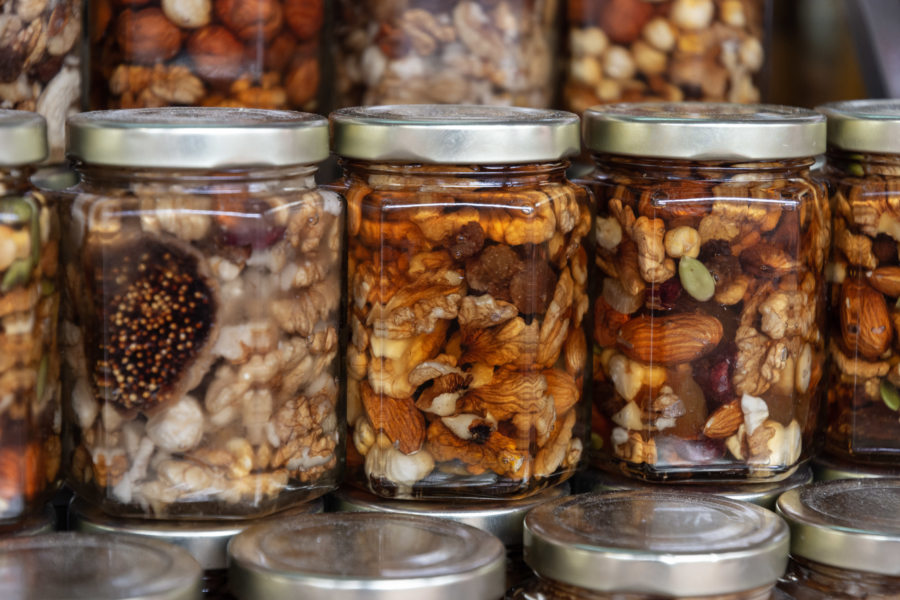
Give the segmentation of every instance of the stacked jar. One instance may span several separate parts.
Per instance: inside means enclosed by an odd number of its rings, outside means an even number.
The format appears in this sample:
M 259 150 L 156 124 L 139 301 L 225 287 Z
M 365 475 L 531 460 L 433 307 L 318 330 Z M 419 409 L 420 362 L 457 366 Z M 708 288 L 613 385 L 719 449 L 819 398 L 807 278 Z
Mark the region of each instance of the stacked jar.
M 585 116 L 586 145 L 595 154 L 596 170 L 589 180 L 598 202 L 594 233 L 594 382 L 593 447 L 599 466 L 651 481 L 712 479 L 727 483 L 785 479 L 811 454 L 825 352 L 823 271 L 830 239 L 830 214 L 824 187 L 809 176 L 814 156 L 824 151 L 825 119 L 812 111 L 767 105 L 652 104 L 612 105 L 589 110 Z

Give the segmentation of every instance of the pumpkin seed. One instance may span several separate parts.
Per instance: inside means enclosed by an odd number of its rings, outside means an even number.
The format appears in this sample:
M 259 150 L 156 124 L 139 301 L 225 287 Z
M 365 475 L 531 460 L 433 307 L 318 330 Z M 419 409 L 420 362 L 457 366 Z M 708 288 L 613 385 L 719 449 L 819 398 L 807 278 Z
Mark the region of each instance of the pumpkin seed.
M 694 298 L 699 301 L 704 302 L 709 300 L 715 295 L 715 281 L 707 268 L 699 260 L 689 257 L 682 257 L 679 262 L 678 270 L 681 283 L 683 288 Z
M 880 384 L 880 394 L 883 401 L 888 408 L 893 411 L 900 409 L 900 392 L 896 387 L 886 380 L 882 380 Z

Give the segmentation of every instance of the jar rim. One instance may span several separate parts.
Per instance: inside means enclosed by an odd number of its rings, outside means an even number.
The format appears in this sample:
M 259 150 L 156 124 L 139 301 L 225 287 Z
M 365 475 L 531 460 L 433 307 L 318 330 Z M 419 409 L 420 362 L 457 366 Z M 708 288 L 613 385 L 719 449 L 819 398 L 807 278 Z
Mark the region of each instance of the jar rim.
M 18 166 L 42 162 L 48 155 L 47 129 L 46 120 L 38 114 L 25 111 L 0 109 L 0 166 Z
M 863 100 L 843 101 L 824 104 L 815 108 L 828 118 L 828 144 L 839 149 L 860 152 L 885 153 L 900 153 L 900 99 L 867 99 Z

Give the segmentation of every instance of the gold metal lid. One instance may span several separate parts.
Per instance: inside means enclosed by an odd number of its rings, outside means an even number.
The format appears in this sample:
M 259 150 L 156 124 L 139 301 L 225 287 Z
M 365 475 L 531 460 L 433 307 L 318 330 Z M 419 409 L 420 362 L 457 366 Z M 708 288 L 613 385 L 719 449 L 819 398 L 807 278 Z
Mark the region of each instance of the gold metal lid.
M 786 524 L 772 512 L 751 504 L 697 493 L 657 491 L 649 492 L 622 491 L 599 494 L 583 494 L 545 504 L 531 511 L 525 519 L 524 561 L 541 575 L 564 583 L 595 591 L 685 597 L 733 594 L 773 585 L 785 571 L 788 555 L 788 530 Z
M 827 117 L 827 136 L 828 144 L 844 150 L 859 152 L 886 153 L 900 153 L 900 99 L 869 99 L 828 103 L 815 108 Z
M 168 107 L 164 108 L 100 111 L 77 114 L 67 120 L 67 157 L 92 165 L 133 168 L 189 169 L 214 169 L 240 167 L 280 167 L 316 164 L 328 157 L 328 140 L 327 121 L 322 117 L 306 113 L 252 109 L 200 107 Z
M 900 478 L 900 468 L 887 465 L 852 463 L 831 456 L 818 455 L 811 462 L 815 481 L 826 481 L 850 479 L 889 478 Z
M 561 160 L 580 152 L 578 116 L 568 112 L 517 107 L 454 105 L 397 105 L 391 106 L 357 107 L 342 109 L 331 114 L 334 152 L 342 157 L 374 161 L 393 161 L 417 163 L 461 164 L 515 164 Z
M 707 161 L 724 160 L 745 160 L 760 161 L 812 157 L 825 151 L 826 125 L 823 115 L 806 109 L 774 105 L 745 105 L 721 103 L 684 102 L 680 103 L 625 103 L 595 106 L 584 112 L 584 137 L 586 147 L 594 152 L 622 155 Z
M 789 491 L 778 500 L 777 509 L 791 527 L 791 554 L 811 561 L 844 569 L 876 573 L 891 576 L 900 576 L 900 517 L 900 479 L 854 479 L 822 482 Z
M 498 539 L 478 529 L 443 519 L 385 514 L 377 517 L 366 513 L 334 513 L 282 520 L 249 528 L 234 538 L 229 547 L 230 564 L 229 584 L 233 594 L 240 600 L 358 600 L 362 598 L 369 600 L 495 600 L 503 596 L 505 585 L 505 550 Z
M 12 110 L 0 109 L 0 167 L 10 167 L 38 163 L 46 159 L 48 155 L 47 128 L 45 119 L 36 113 Z

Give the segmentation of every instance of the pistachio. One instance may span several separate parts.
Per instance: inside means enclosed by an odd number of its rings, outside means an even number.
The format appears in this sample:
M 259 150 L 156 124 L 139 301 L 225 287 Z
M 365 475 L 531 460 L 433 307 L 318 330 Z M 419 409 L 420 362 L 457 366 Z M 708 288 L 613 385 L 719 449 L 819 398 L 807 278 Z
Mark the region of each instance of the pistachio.
M 885 405 L 892 411 L 897 411 L 900 407 L 900 392 L 896 387 L 886 380 L 882 380 L 879 386 L 880 395 Z
M 7 270 L 0 282 L 0 293 L 6 293 L 28 281 L 32 271 L 32 265 L 30 260 L 19 259 L 13 262 Z
M 699 301 L 704 302 L 710 300 L 715 293 L 715 281 L 707 268 L 699 260 L 686 256 L 680 258 L 678 268 L 680 281 L 684 289 L 694 298 Z

